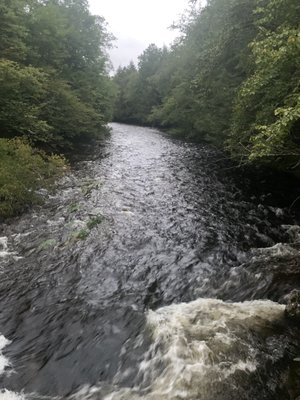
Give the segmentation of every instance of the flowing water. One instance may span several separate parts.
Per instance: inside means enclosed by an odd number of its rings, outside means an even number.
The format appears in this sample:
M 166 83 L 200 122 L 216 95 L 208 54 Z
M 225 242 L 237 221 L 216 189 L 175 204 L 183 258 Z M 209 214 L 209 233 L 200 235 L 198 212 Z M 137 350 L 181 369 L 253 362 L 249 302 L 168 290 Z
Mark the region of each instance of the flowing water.
M 112 133 L 94 148 L 92 160 L 77 162 L 72 170 L 59 183 L 55 194 L 41 191 L 45 204 L 6 225 L 2 225 L 0 239 L 0 385 L 0 399 L 21 399 L 174 400 L 198 400 L 289 399 L 297 393 L 291 393 L 288 376 L 293 358 L 300 353 L 299 326 L 284 315 L 286 296 L 293 288 L 300 288 L 300 229 L 287 207 L 266 201 L 271 193 L 248 196 L 245 181 L 218 152 L 205 146 L 173 140 L 152 129 L 112 124 Z

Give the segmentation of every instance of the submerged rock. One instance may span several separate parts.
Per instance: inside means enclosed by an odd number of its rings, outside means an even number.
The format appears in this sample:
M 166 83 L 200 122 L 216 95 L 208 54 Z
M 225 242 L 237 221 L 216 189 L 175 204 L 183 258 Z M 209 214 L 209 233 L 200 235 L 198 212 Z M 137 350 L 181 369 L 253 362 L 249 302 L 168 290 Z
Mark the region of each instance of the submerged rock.
M 290 318 L 296 319 L 300 321 L 300 290 L 293 290 L 287 297 L 287 305 L 285 310 L 285 314 Z

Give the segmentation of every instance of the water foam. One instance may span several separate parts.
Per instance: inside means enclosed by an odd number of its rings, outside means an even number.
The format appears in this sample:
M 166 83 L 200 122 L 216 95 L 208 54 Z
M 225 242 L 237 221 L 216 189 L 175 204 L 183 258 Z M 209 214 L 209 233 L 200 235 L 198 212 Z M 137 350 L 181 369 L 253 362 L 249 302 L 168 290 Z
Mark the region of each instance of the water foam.
M 0 335 L 0 375 L 2 375 L 5 370 L 8 366 L 10 366 L 9 360 L 3 355 L 2 351 L 10 342 L 10 341 L 6 339 L 3 335 Z
M 253 260 L 257 260 L 260 256 L 269 257 L 280 257 L 298 255 L 299 251 L 291 246 L 287 244 L 283 243 L 278 243 L 270 247 L 260 248 L 256 249 L 256 253 L 253 258 Z
M 0 400 L 25 400 L 25 398 L 23 394 L 17 394 L 17 393 L 6 390 L 2 390 L 4 391 L 0 391 Z
M 8 237 L 4 236 L 5 237 L 0 237 L 0 261 L 3 260 L 5 260 L 4 261 L 10 257 L 11 257 L 16 261 L 19 259 L 23 258 L 18 256 L 17 257 L 17 253 L 12 251 L 10 251 L 8 244 Z
M 5 372 L 6 368 L 11 366 L 11 365 L 8 359 L 4 356 L 2 350 L 11 342 L 2 335 L 0 335 L 0 374 L 1 376 Z M 9 391 L 5 389 L 0 389 L 0 400 L 25 400 L 25 398 L 22 394 L 18 394 L 14 392 Z
M 97 399 L 100 393 L 103 400 L 184 400 L 207 400 L 228 398 L 239 399 L 246 395 L 247 386 L 252 373 L 256 372 L 261 360 L 259 350 L 256 345 L 257 335 L 263 336 L 273 323 L 283 317 L 284 306 L 270 301 L 258 301 L 239 303 L 226 303 L 220 300 L 212 299 L 199 299 L 189 303 L 184 303 L 167 306 L 155 311 L 149 311 L 147 315 L 147 328 L 152 333 L 152 343 L 139 366 L 137 379 L 134 388 L 118 388 L 118 381 L 121 382 L 120 376 L 115 376 L 114 387 L 104 393 L 103 388 L 92 388 L 75 399 Z
M 8 255 L 10 255 L 10 252 L 8 250 L 8 238 L 6 237 L 0 237 L 0 258 L 4 258 Z
M 161 348 L 153 357 L 149 357 L 147 369 L 153 370 L 153 366 L 157 365 L 163 361 L 166 367 L 163 372 L 157 375 L 153 386 L 156 398 L 173 398 L 180 392 L 182 397 L 193 398 L 210 398 L 216 383 L 222 382 L 230 376 L 240 372 L 248 374 L 255 371 L 257 367 L 256 350 L 253 343 L 249 339 L 249 329 L 262 329 L 266 323 L 281 317 L 285 307 L 269 301 L 259 301 L 229 304 L 216 299 L 199 299 L 193 302 L 167 306 L 155 312 L 150 311 L 148 315 L 148 323 L 154 339 L 154 346 Z

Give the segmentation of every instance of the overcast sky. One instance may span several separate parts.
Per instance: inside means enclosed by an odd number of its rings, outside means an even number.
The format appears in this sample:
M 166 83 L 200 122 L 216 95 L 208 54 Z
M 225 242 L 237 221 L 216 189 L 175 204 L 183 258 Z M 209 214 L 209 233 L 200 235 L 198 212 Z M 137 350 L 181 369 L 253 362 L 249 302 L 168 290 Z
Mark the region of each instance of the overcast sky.
M 168 45 L 173 41 L 177 34 L 176 32 L 172 32 L 167 28 L 175 21 L 177 21 L 180 15 L 188 5 L 188 0 L 89 0 L 91 12 L 104 17 L 109 25 L 109 30 L 119 39 L 114 43 L 117 47 L 109 52 L 115 69 L 120 65 L 127 65 L 132 59 L 135 63 L 137 58 L 150 43 L 154 43 L 159 46 Z

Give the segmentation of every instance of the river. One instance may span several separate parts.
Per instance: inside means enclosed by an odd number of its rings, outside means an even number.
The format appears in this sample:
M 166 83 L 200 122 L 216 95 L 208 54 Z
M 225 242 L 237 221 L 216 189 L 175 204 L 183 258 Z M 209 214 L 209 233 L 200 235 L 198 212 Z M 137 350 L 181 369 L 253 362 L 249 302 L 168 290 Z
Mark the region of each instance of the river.
M 11 399 L 180 400 L 203 400 L 290 399 L 294 396 L 288 383 L 291 363 L 300 352 L 299 326 L 284 315 L 286 296 L 293 288 L 300 288 L 300 229 L 295 218 L 287 207 L 266 201 L 270 194 L 249 196 L 246 185 L 229 162 L 215 150 L 205 146 L 171 139 L 155 130 L 112 123 L 112 133 L 94 147 L 92 159 L 77 162 L 72 169 L 59 183 L 56 193 L 40 192 L 46 203 L 1 227 L 0 242 L 0 399 Z

